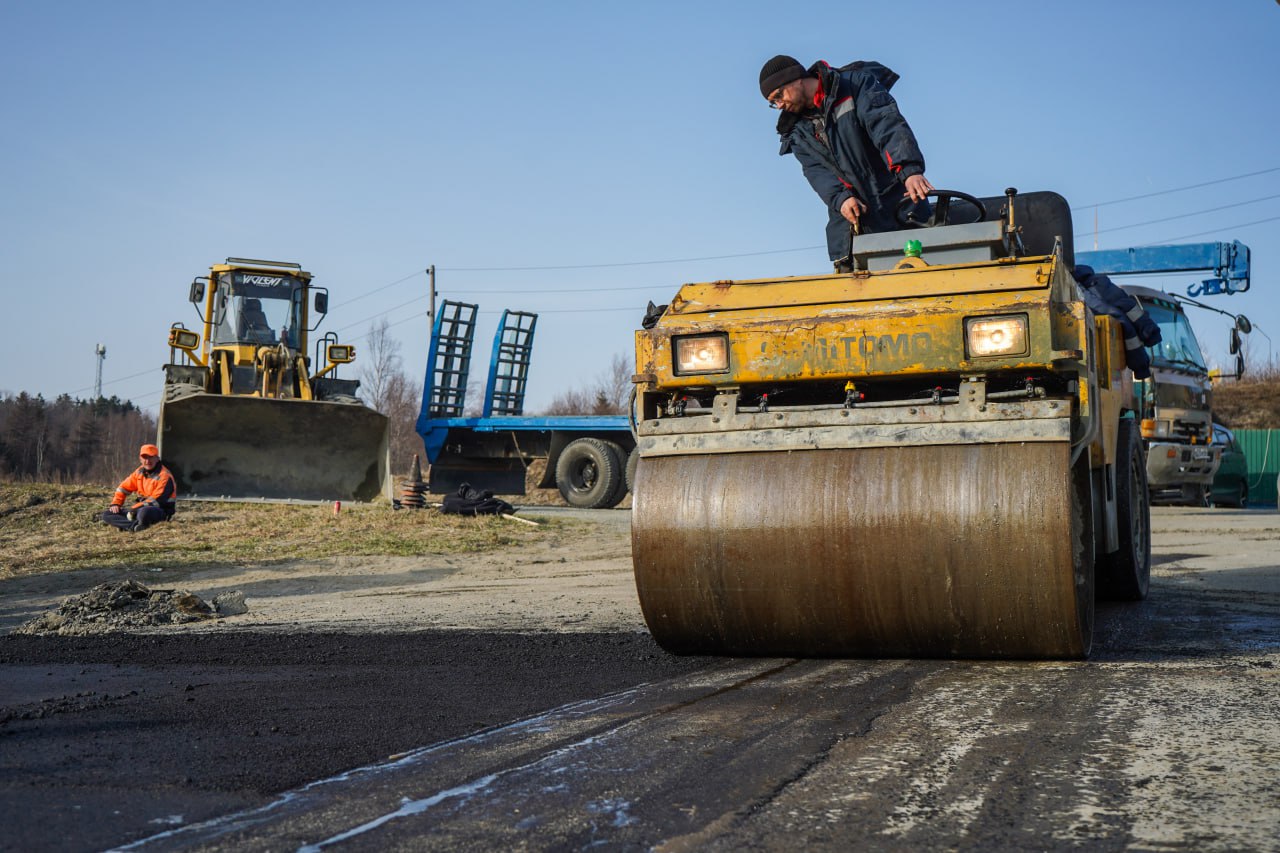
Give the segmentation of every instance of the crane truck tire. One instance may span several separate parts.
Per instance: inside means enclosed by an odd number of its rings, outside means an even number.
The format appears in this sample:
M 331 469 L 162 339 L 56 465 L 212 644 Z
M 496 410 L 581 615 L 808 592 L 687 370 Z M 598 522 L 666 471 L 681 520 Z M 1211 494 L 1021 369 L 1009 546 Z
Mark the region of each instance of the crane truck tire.
M 556 484 L 566 502 L 576 508 L 594 509 L 611 508 L 621 501 L 625 494 L 624 469 L 625 465 L 621 447 L 613 442 L 591 437 L 575 439 L 563 448 L 558 458 L 555 471 Z

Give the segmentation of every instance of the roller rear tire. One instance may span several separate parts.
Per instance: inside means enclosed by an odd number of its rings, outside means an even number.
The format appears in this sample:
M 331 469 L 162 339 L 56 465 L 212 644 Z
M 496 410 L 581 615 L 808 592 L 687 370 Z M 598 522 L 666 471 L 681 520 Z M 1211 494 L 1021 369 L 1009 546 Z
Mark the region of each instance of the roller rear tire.
M 1116 506 L 1120 545 L 1117 551 L 1107 555 L 1100 561 L 1097 579 L 1099 596 L 1104 599 L 1124 601 L 1137 601 L 1145 598 L 1149 589 L 1151 552 L 1149 495 L 1144 459 L 1137 423 L 1129 418 L 1120 421 L 1117 440 L 1116 477 Z

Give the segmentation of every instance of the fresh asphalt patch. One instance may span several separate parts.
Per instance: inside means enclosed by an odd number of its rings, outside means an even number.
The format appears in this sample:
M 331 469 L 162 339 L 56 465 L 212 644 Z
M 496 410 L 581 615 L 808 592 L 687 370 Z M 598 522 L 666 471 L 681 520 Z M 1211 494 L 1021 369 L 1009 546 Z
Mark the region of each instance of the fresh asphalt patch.
M 644 633 L 502 633 L 449 630 L 398 634 L 110 634 L 91 637 L 0 636 L 0 827 L 0 851 L 89 850 L 120 845 L 164 830 L 268 802 L 274 794 L 427 745 L 501 725 L 559 706 L 704 668 L 712 659 L 668 656 Z

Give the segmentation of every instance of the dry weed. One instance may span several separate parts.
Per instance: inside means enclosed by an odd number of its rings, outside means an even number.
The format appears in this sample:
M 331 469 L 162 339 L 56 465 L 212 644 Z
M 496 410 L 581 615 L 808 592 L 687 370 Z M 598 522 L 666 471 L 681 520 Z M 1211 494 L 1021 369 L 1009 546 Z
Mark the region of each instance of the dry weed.
M 1220 381 L 1215 383 L 1213 391 L 1213 409 L 1215 419 L 1233 429 L 1280 429 L 1280 370 L 1273 367 L 1254 373 L 1247 373 L 1238 381 Z
M 121 532 L 95 520 L 108 503 L 112 488 L 42 484 L 4 484 L 0 486 L 0 579 L 67 569 L 139 566 L 184 566 L 261 564 L 295 559 L 340 556 L 406 555 L 481 551 L 531 541 L 573 522 L 547 522 L 536 528 L 498 517 L 468 518 L 441 514 L 434 510 L 393 510 L 385 505 L 344 505 L 337 516 L 330 505 L 181 502 L 174 519 L 135 534 Z

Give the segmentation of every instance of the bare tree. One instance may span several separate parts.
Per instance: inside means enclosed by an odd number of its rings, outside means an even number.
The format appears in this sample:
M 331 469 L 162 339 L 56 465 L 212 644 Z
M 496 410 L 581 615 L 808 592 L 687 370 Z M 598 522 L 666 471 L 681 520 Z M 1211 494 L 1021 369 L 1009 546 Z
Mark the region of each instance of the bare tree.
M 360 359 L 361 367 L 359 374 L 363 395 L 370 406 L 381 412 L 386 413 L 384 406 L 387 389 L 393 375 L 401 372 L 400 342 L 394 339 L 389 333 L 390 324 L 385 317 L 370 326 L 369 332 L 366 337 L 365 353 Z
M 631 359 L 622 353 L 614 354 L 607 369 L 600 377 L 600 383 L 609 405 L 615 413 L 625 413 L 633 385 L 631 379 L 633 372 Z
M 407 473 L 413 454 L 422 454 L 424 448 L 416 431 L 416 420 L 420 408 L 421 388 L 409 380 L 402 368 L 401 343 L 389 335 L 389 323 L 384 317 L 378 323 L 371 325 L 359 376 L 364 396 L 370 407 L 387 416 L 389 420 L 389 439 L 393 474 Z
M 616 354 L 611 360 L 609 366 L 585 387 L 565 390 L 556 396 L 544 413 L 548 415 L 575 414 L 621 414 L 626 412 L 631 392 L 631 362 L 625 354 Z

